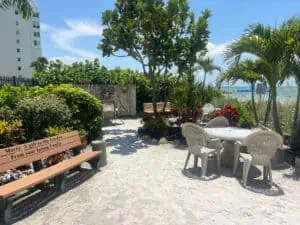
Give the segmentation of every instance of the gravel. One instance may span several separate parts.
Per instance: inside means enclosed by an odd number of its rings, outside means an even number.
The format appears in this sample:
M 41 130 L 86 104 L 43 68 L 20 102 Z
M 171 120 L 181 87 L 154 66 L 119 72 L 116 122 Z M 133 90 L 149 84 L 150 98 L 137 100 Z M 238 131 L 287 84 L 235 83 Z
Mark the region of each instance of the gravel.
M 124 124 L 104 128 L 105 137 L 108 147 L 108 165 L 78 186 L 52 200 L 29 216 L 17 223 L 19 225 L 37 225 L 41 224 L 48 225 L 114 225 L 118 224 L 127 225 L 167 225 L 232 224 L 252 224 L 269 225 L 297 224 L 300 219 L 300 182 L 289 167 L 273 171 L 274 185 L 270 190 L 261 179 L 261 168 L 250 168 L 249 185 L 246 190 L 240 183 L 241 167 L 238 172 L 238 178 L 231 176 L 231 170 L 222 168 L 222 176 L 216 175 L 215 161 L 209 160 L 208 177 L 206 181 L 198 179 L 202 169 L 193 169 L 191 160 L 186 171 L 182 171 L 187 154 L 186 147 L 179 144 L 175 146 L 171 144 L 155 145 L 138 138 L 136 133 L 141 121 L 137 119 L 127 119 Z

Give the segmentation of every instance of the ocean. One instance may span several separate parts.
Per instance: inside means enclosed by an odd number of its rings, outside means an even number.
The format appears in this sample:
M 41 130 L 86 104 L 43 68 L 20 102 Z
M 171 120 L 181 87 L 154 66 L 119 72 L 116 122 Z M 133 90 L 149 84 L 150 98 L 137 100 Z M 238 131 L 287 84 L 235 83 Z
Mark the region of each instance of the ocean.
M 221 88 L 222 92 L 232 97 L 237 98 L 243 100 L 250 100 L 251 98 L 251 92 L 245 91 L 246 90 L 250 90 L 250 87 L 244 87 L 246 86 L 241 87 L 233 86 L 225 86 Z M 282 86 L 277 88 L 277 97 L 278 101 L 282 102 L 289 101 L 296 101 L 297 93 L 297 87 L 293 86 Z M 267 101 L 269 92 L 267 92 L 263 95 L 261 95 L 255 94 L 255 97 L 257 100 L 260 99 L 263 101 Z

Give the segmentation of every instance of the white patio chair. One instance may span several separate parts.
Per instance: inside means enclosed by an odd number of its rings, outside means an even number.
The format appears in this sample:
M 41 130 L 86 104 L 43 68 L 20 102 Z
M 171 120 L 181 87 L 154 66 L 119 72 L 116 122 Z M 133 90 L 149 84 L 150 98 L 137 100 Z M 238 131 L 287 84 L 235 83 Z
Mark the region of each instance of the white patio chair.
M 235 144 L 234 165 L 233 174 L 235 174 L 237 168 L 239 163 L 240 157 L 244 161 L 243 170 L 243 185 L 246 186 L 247 184 L 248 173 L 251 165 L 259 165 L 263 166 L 263 176 L 265 181 L 269 177 L 270 186 L 272 186 L 272 177 L 271 164 L 271 160 L 275 155 L 277 150 L 283 146 L 283 138 L 278 134 L 272 131 L 261 130 L 251 134 L 245 139 L 244 144 L 247 148 L 247 152 L 250 154 L 244 153 L 240 153 L 240 148 L 242 145 L 242 143 L 238 141 Z
M 204 127 L 208 128 L 212 128 L 225 127 L 229 127 L 229 122 L 225 117 L 221 116 L 217 117 L 209 121 L 207 125 Z
M 209 154 L 210 155 L 216 156 L 217 162 L 217 167 L 219 174 L 220 172 L 220 161 L 222 145 L 220 139 L 210 139 L 204 129 L 197 125 L 193 123 L 184 123 L 182 127 L 182 133 L 183 135 L 186 139 L 188 146 L 188 153 L 186 161 L 184 167 L 184 171 L 186 168 L 189 160 L 192 153 L 195 157 L 195 167 L 197 167 L 197 161 L 199 156 L 201 158 L 202 170 L 201 178 L 204 178 L 206 174 L 208 158 Z
M 207 103 L 203 106 L 202 111 L 202 116 L 201 121 L 204 121 L 205 120 L 205 116 L 206 118 L 209 114 L 214 112 L 216 108 L 215 107 L 215 106 L 210 103 Z

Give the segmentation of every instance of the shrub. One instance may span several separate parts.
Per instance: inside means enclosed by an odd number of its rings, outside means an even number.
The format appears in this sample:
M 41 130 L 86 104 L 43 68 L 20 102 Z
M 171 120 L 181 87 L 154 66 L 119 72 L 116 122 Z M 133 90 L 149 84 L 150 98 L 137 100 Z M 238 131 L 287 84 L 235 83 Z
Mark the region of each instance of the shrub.
M 9 107 L 7 106 L 2 106 L 4 107 L 0 107 L 0 120 L 4 120 L 9 121 L 16 120 L 17 118 L 16 112 Z
M 68 106 L 63 99 L 52 95 L 45 96 L 29 97 L 25 98 L 19 102 L 16 108 L 16 112 L 18 116 L 23 122 L 25 132 L 27 140 L 34 140 L 42 138 L 48 135 L 46 131 L 49 127 L 60 126 L 70 126 L 72 121 L 71 116 L 72 114 Z
M 249 112 L 252 112 L 250 108 L 250 105 L 252 105 L 248 102 L 237 102 L 237 109 L 240 115 L 240 119 L 238 125 L 239 127 L 246 128 L 252 128 L 254 125 L 254 116 Z
M 50 93 L 54 94 L 64 99 L 71 110 L 72 118 L 72 127 L 77 130 L 85 130 L 88 132 L 88 136 L 89 140 L 93 140 L 101 134 L 101 130 L 103 117 L 103 111 L 101 101 L 95 97 L 84 90 L 79 88 L 75 88 L 71 85 L 62 85 L 58 86 L 49 86 L 45 89 Z
M 168 128 L 166 123 L 163 117 L 155 118 L 150 117 L 146 117 L 142 120 L 144 120 L 144 131 L 145 133 L 150 135 L 151 137 L 158 138 L 165 136 L 167 134 L 167 130 Z
M 232 104 L 229 104 L 227 105 L 216 112 L 215 113 L 215 117 L 222 116 L 228 119 L 230 125 L 236 126 L 240 119 L 240 115 L 237 109 L 237 106 Z
M 71 132 L 73 129 L 69 127 L 62 127 L 56 126 L 52 127 L 52 126 L 46 129 L 46 131 L 47 137 L 51 137 L 55 136 L 69 132 Z
M 9 147 L 14 145 L 19 144 L 25 141 L 24 132 L 23 128 L 22 127 L 22 121 L 18 120 L 9 121 L 5 121 L 1 120 L 0 123 L 0 148 L 2 148 Z
M 0 88 L 0 107 L 6 106 L 9 107 L 15 107 L 18 101 L 23 98 L 26 97 L 27 93 L 27 88 L 24 86 L 15 87 L 10 85 L 6 85 Z

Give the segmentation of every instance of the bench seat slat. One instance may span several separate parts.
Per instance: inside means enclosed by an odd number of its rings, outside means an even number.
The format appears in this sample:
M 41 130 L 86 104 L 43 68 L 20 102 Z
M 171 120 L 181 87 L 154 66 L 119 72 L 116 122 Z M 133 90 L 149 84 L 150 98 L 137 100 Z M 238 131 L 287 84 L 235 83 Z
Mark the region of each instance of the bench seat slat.
M 70 159 L 65 160 L 51 167 L 47 168 L 44 169 L 31 175 L 18 180 L 12 182 L 2 186 L 0 186 L 0 196 L 4 198 L 10 197 L 11 196 L 19 192 L 27 189 L 42 182 L 52 178 L 64 172 L 74 168 L 79 165 L 101 154 L 100 150 L 97 152 L 84 152 L 77 156 L 75 156 Z

